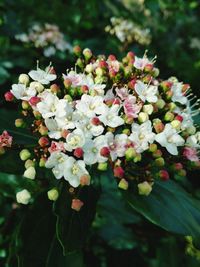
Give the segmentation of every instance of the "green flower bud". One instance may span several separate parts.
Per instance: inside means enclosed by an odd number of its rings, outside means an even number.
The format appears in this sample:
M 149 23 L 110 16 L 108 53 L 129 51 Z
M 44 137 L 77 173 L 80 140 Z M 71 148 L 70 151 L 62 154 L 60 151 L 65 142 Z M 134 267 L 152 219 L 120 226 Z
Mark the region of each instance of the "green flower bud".
M 31 154 L 29 151 L 30 150 L 24 149 L 20 152 L 19 156 L 20 155 L 21 160 L 25 161 L 26 160 L 30 158 Z
M 48 198 L 48 199 L 52 201 L 56 201 L 58 199 L 59 195 L 59 193 L 57 189 L 55 188 L 52 189 L 47 192 Z
M 149 152 L 153 152 L 152 153 L 156 151 L 157 149 L 157 145 L 155 144 L 150 144 L 149 148 Z
M 137 154 L 134 148 L 131 147 L 127 149 L 125 153 L 126 160 L 129 161 L 133 159 L 133 158 L 137 156 Z
M 174 114 L 171 112 L 167 112 L 164 117 L 164 120 L 167 121 L 172 121 L 174 118 Z
M 23 175 L 24 177 L 32 180 L 35 179 L 36 173 L 35 168 L 33 167 L 28 167 L 30 168 L 26 169 Z
M 99 163 L 97 169 L 101 171 L 106 171 L 108 167 L 108 163 L 106 162 L 102 163 Z
M 128 188 L 128 183 L 124 178 L 122 179 L 121 179 L 118 185 L 119 188 L 125 190 L 129 189 Z
M 139 183 L 138 186 L 139 194 L 142 195 L 148 196 L 151 192 L 152 190 L 152 186 L 146 181 L 142 182 L 144 183 Z
M 22 101 L 22 105 L 21 103 L 23 109 L 26 110 L 30 108 L 30 106 L 28 102 L 26 101 Z
M 38 93 L 40 93 L 44 90 L 44 86 L 40 83 L 35 81 L 36 82 L 31 82 L 30 85 L 30 87 L 35 89 Z
M 138 121 L 141 123 L 146 122 L 149 118 L 148 114 L 144 112 L 140 112 L 138 116 Z
M 160 167 L 163 167 L 165 165 L 165 161 L 164 158 L 160 157 L 155 159 L 155 164 Z
M 29 76 L 26 74 L 21 74 L 18 79 L 19 83 L 26 85 L 29 83 Z
M 156 105 L 158 108 L 159 109 L 163 109 L 166 103 L 165 102 L 163 99 L 159 99 L 156 103 Z
M 25 168 L 28 169 L 30 167 L 34 167 L 35 165 L 34 161 L 30 159 L 26 160 L 25 164 Z
M 24 119 L 18 118 L 20 119 L 16 119 L 15 122 L 15 127 L 20 128 L 24 128 L 25 124 L 23 120 Z
M 152 114 L 154 109 L 152 105 L 150 104 L 146 104 L 148 105 L 144 105 L 143 108 L 144 113 L 148 113 L 146 114 L 151 115 Z
M 178 120 L 173 120 L 171 123 L 172 127 L 177 130 L 180 130 L 181 126 L 181 122 Z
M 31 195 L 29 191 L 25 189 L 21 191 L 16 194 L 16 198 L 17 202 L 21 204 L 26 204 L 24 205 L 28 204 L 31 198 Z

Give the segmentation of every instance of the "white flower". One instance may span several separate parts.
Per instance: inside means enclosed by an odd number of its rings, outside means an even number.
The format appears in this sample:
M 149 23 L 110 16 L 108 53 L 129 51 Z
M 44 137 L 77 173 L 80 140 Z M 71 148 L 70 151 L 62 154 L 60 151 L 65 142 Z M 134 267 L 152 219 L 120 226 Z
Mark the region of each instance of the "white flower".
M 124 124 L 124 120 L 118 115 L 120 108 L 120 106 L 118 105 L 114 105 L 110 108 L 107 106 L 105 106 L 105 109 L 102 115 L 99 116 L 99 120 L 106 126 L 112 127 L 114 128 L 119 126 L 123 124 Z
M 186 143 L 187 146 L 195 148 L 200 148 L 200 132 L 198 132 L 194 135 L 192 135 L 187 138 Z
M 61 179 L 64 175 L 64 170 L 66 163 L 67 162 L 69 157 L 63 153 L 61 152 L 52 152 L 50 156 L 46 162 L 45 165 L 46 168 L 53 168 L 52 171 L 54 175 L 57 179 Z
M 182 83 L 176 82 L 178 83 L 173 84 L 172 88 L 171 89 L 173 93 L 172 97 L 172 101 L 177 102 L 183 105 L 187 103 L 188 99 L 187 101 L 187 97 L 184 96 L 182 91 L 182 87 L 183 87 Z
M 83 175 L 88 175 L 88 172 L 85 167 L 85 162 L 82 160 L 78 160 L 76 161 L 73 157 L 69 157 L 67 161 L 65 162 L 64 169 L 64 179 L 68 181 L 70 185 L 74 187 L 78 187 L 80 183 L 80 180 Z
M 135 85 L 135 90 L 141 100 L 144 102 L 149 101 L 147 102 L 153 103 L 157 102 L 158 98 L 156 95 L 158 92 L 158 87 L 156 86 L 144 84 L 143 82 L 138 80 L 136 84 Z
M 45 91 L 41 96 L 42 98 L 41 103 L 40 101 L 37 105 L 38 110 L 42 115 L 43 118 L 48 118 L 54 116 L 59 117 L 63 117 L 66 115 L 67 101 L 64 99 L 60 99 L 56 96 L 49 92 Z
M 135 56 L 134 64 L 133 64 L 136 69 L 143 70 L 147 64 L 152 64 L 152 62 L 145 56 L 142 58 L 138 58 L 140 57 Z
M 88 139 L 83 147 L 84 155 L 84 161 L 87 165 L 91 165 L 96 163 L 97 162 L 104 162 L 108 159 L 100 155 L 100 149 L 107 145 L 107 144 L 105 136 L 102 135 L 97 137 L 94 140 Z
M 40 82 L 42 84 L 49 84 L 49 83 L 57 78 L 56 74 L 54 74 L 50 73 L 51 69 L 51 66 L 48 66 L 46 69 L 46 71 L 43 70 L 38 67 L 37 66 L 37 70 L 33 70 L 28 73 L 31 78 L 36 81 Z
M 36 95 L 36 90 L 33 88 L 28 88 L 23 84 L 14 84 L 12 85 L 12 89 L 11 91 L 14 96 L 18 99 L 25 100 L 27 101 L 32 97 Z
M 25 189 L 21 191 L 16 194 L 16 198 L 17 202 L 21 204 L 26 204 L 24 205 L 28 204 L 31 198 L 31 195 L 29 191 Z
M 112 161 L 116 160 L 118 156 L 119 157 L 123 157 L 125 155 L 127 140 L 128 142 L 128 138 L 126 134 L 117 134 L 115 137 L 112 132 L 107 132 L 109 133 L 106 133 L 105 137 L 107 141 L 107 146 L 108 146 L 110 150 L 110 154 Z
M 84 114 L 88 117 L 91 118 L 96 116 L 96 114 L 102 114 L 105 112 L 106 106 L 103 102 L 103 98 L 100 96 L 95 96 L 85 95 L 86 94 L 82 95 L 81 100 L 77 101 L 76 108 L 78 111 Z
M 171 124 L 166 124 L 163 132 L 160 133 L 156 135 L 155 139 L 161 146 L 165 147 L 170 154 L 174 155 L 178 155 L 178 152 L 177 147 L 179 146 L 183 146 L 185 141 L 184 140 L 177 132 L 172 126 Z
M 56 120 L 52 118 L 46 118 L 45 120 L 45 124 L 49 131 L 48 134 L 50 138 L 57 139 L 61 138 L 61 136 L 62 128 L 60 128 Z
M 92 138 L 92 136 L 98 136 L 102 134 L 104 130 L 104 127 L 101 125 L 95 125 L 92 123 L 92 119 L 85 117 L 81 119 L 77 122 L 76 123 L 76 127 L 82 130 L 83 131 L 86 138 Z
M 75 130 L 67 135 L 66 140 L 66 144 L 64 146 L 66 150 L 71 152 L 72 150 L 83 146 L 85 142 L 85 137 L 83 131 L 80 129 L 75 129 Z
M 135 123 L 132 124 L 132 132 L 128 139 L 132 142 L 133 142 L 136 152 L 141 153 L 149 148 L 149 144 L 153 143 L 155 137 L 155 133 L 152 132 L 152 128 L 151 121 L 148 120 L 140 125 L 139 125 Z

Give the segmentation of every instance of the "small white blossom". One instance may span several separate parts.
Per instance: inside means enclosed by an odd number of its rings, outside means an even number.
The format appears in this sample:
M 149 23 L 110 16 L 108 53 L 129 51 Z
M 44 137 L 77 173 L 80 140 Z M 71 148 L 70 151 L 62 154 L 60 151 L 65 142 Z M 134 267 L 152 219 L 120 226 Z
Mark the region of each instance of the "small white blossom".
M 30 87 L 30 89 L 28 86 L 28 88 L 23 84 L 14 84 L 12 85 L 12 89 L 11 91 L 14 96 L 18 99 L 25 100 L 27 101 L 32 97 L 36 95 L 36 91 L 35 89 Z
M 185 104 L 186 104 L 188 100 L 187 101 L 187 97 L 183 95 L 182 88 L 183 87 L 182 83 L 178 82 L 174 84 L 173 85 L 171 89 L 173 93 L 172 97 L 172 101 L 177 102 L 184 105 Z
M 104 111 L 102 115 L 99 116 L 100 121 L 106 126 L 112 127 L 114 128 L 119 126 L 123 124 L 124 124 L 124 120 L 118 115 L 120 108 L 120 106 L 118 105 L 114 105 L 109 108 L 110 107 L 106 106 Z
M 53 152 L 48 159 L 45 164 L 45 167 L 48 168 L 53 168 L 52 171 L 54 175 L 57 179 L 61 179 L 64 175 L 64 170 L 66 163 L 67 162 L 69 157 L 65 154 L 61 152 Z
M 25 189 L 21 191 L 16 194 L 16 199 L 18 203 L 26 205 L 28 204 L 31 198 L 31 195 L 29 191 Z
M 148 101 L 150 103 L 156 103 L 158 99 L 157 95 L 158 91 L 158 87 L 153 85 L 144 84 L 143 82 L 138 80 L 136 84 L 135 85 L 135 90 L 141 100 L 144 102 Z
M 83 131 L 80 129 L 75 129 L 75 130 L 67 135 L 66 140 L 66 144 L 64 146 L 66 150 L 71 152 L 72 150 L 83 146 L 85 142 L 85 137 Z
M 161 146 L 165 147 L 170 154 L 174 155 L 178 155 L 178 151 L 177 147 L 179 146 L 183 146 L 185 142 L 184 140 L 177 132 L 172 126 L 171 124 L 166 124 L 163 132 L 160 133 L 156 135 L 155 139 Z
M 47 67 L 46 71 L 43 70 L 38 67 L 37 66 L 37 70 L 33 70 L 28 73 L 31 78 L 35 81 L 40 82 L 42 84 L 49 84 L 49 83 L 57 78 L 56 74 L 54 74 L 50 73 L 51 69 L 50 65 L 49 67 Z

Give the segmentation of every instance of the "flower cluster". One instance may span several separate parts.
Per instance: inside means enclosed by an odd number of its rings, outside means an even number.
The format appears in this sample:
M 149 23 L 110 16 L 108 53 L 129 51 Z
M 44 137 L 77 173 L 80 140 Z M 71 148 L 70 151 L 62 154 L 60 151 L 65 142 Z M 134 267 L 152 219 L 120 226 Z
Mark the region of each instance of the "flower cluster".
M 105 31 L 111 33 L 109 34 L 115 35 L 119 39 L 121 43 L 125 43 L 130 44 L 134 42 L 136 42 L 142 45 L 149 45 L 151 41 L 151 39 L 150 30 L 147 28 L 143 29 L 142 27 L 135 23 L 129 20 L 123 19 L 125 18 L 119 18 L 113 17 L 109 20 L 111 21 L 111 25 L 106 26 Z
M 0 136 L 0 154 L 4 154 L 6 146 L 7 147 L 11 147 L 13 138 L 9 134 L 7 131 L 3 131 L 3 132 Z
M 25 148 L 20 153 L 20 157 L 25 163 L 25 171 L 24 176 L 34 180 L 36 176 L 35 165 L 37 161 L 40 167 L 50 168 L 57 179 L 65 179 L 74 189 L 80 185 L 89 185 L 91 181 L 90 170 L 92 166 L 101 171 L 111 168 L 120 188 L 125 189 L 135 183 L 140 195 L 148 195 L 151 191 L 155 179 L 167 180 L 170 178 L 186 176 L 186 169 L 200 166 L 198 151 L 200 147 L 200 134 L 194 124 L 193 117 L 198 114 L 197 103 L 190 93 L 190 86 L 179 81 L 173 77 L 164 81 L 157 78 L 159 71 L 154 65 L 154 59 L 148 59 L 146 54 L 141 58 L 130 52 L 120 62 L 113 54 L 107 58 L 103 55 L 95 57 L 88 48 L 81 51 L 80 47 L 75 47 L 73 52 L 77 55 L 76 68 L 68 71 L 59 80 L 54 68 L 50 66 L 43 70 L 38 67 L 27 74 L 20 74 L 18 83 L 12 85 L 12 89 L 4 95 L 7 101 L 20 101 L 24 117 L 16 120 L 16 127 L 24 127 L 26 118 L 32 118 L 32 133 L 38 136 L 38 145 L 31 151 Z M 56 199 L 58 195 L 56 188 L 49 192 L 49 199 Z M 73 205 L 78 211 L 79 205 L 83 204 L 76 201 Z
M 37 48 L 42 48 L 43 52 L 46 57 L 50 57 L 56 53 L 56 51 L 60 51 L 63 52 L 67 50 L 72 51 L 72 49 L 71 45 L 67 42 L 65 40 L 63 33 L 61 33 L 58 26 L 46 23 L 42 26 L 38 24 L 33 25 L 30 29 L 28 33 L 29 34 L 24 33 L 16 35 L 16 39 L 21 41 L 22 42 L 32 44 Z

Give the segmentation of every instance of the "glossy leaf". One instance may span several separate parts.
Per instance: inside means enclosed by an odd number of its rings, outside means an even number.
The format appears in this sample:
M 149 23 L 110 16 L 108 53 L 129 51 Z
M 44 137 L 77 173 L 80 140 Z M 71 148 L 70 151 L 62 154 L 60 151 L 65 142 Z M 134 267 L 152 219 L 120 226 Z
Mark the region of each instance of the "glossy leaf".
M 152 193 L 148 196 L 141 196 L 136 192 L 124 192 L 123 195 L 131 207 L 139 213 L 143 215 L 147 219 L 153 223 L 163 228 L 168 231 L 183 235 L 190 235 L 196 237 L 200 237 L 200 201 L 196 200 L 176 183 L 172 181 L 162 182 L 156 180 Z

